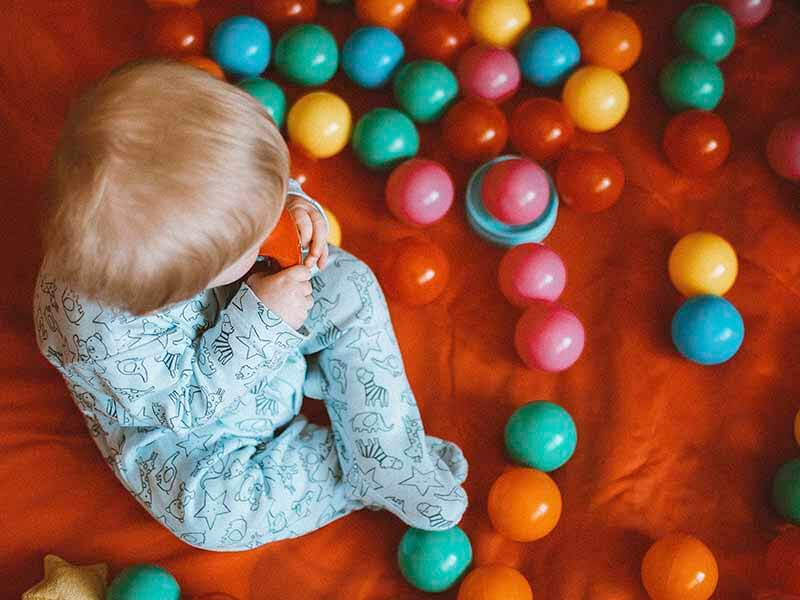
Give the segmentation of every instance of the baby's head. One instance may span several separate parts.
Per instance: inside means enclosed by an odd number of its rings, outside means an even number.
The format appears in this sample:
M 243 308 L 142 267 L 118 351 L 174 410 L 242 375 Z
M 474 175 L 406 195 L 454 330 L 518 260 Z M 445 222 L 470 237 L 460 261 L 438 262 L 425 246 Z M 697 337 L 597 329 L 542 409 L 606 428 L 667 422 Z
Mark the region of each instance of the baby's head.
M 45 258 L 49 273 L 69 283 L 72 288 L 102 303 L 141 315 L 190 297 L 208 287 L 229 283 L 241 277 L 254 264 L 258 248 L 277 222 L 285 202 L 288 172 L 288 152 L 282 137 L 261 104 L 246 93 L 195 68 L 172 62 L 149 62 L 127 66 L 111 74 L 80 99 L 71 112 L 53 158 L 49 180 L 49 204 L 44 225 Z

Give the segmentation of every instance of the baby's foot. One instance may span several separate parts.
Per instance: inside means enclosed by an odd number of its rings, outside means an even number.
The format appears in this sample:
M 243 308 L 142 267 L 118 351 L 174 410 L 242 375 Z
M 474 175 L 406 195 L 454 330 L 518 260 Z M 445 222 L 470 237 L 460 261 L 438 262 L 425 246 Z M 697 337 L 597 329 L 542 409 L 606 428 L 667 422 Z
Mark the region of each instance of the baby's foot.
M 426 436 L 427 443 L 432 459 L 434 459 L 437 469 L 450 472 L 458 484 L 462 483 L 466 480 L 468 472 L 468 464 L 460 448 L 454 443 L 432 436 Z

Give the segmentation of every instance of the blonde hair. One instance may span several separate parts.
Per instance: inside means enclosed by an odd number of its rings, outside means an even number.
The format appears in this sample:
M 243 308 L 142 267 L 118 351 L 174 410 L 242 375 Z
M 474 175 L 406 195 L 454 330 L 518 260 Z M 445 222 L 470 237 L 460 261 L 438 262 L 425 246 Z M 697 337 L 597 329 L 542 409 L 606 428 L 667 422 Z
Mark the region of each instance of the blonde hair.
M 52 161 L 49 179 L 49 203 L 43 228 L 45 255 L 49 272 L 95 300 L 141 315 L 191 297 L 205 288 L 213 278 L 263 239 L 276 223 L 285 202 L 288 172 L 288 152 L 282 137 L 262 105 L 250 95 L 195 68 L 175 62 L 153 61 L 131 64 L 112 73 L 81 98 L 72 109 Z

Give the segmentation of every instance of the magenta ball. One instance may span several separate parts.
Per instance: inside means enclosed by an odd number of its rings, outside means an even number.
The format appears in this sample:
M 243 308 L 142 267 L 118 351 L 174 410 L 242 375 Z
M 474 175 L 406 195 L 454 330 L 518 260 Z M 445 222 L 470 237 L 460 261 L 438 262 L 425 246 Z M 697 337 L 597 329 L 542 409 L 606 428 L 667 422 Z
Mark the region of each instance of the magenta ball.
M 478 45 L 470 48 L 463 54 L 459 61 L 457 71 L 459 83 L 465 95 L 471 96 L 492 102 L 499 102 L 513 95 L 519 87 L 521 78 L 519 66 L 514 55 L 505 49 Z
M 530 223 L 542 215 L 549 203 L 550 191 L 549 181 L 545 172 L 539 165 L 529 159 L 515 158 L 495 163 L 486 172 L 482 180 L 481 195 L 483 204 L 488 213 L 503 223 L 510 225 L 520 225 Z
M 769 164 L 778 174 L 787 179 L 800 182 L 800 118 L 791 118 L 780 122 L 773 129 L 769 136 L 766 151 Z
M 583 326 L 578 318 L 572 312 L 557 305 L 540 302 L 532 305 L 528 308 L 517 323 L 515 334 L 515 347 L 522 361 L 530 368 L 535 368 L 550 372 L 562 371 L 573 365 L 580 356 L 584 348 L 585 334 Z
M 434 223 L 444 217 L 452 205 L 454 196 L 454 187 L 451 177 L 442 165 L 432 160 L 414 158 L 403 162 L 391 173 L 386 186 L 386 199 L 389 209 L 396 218 L 411 225 L 424 226 Z
M 566 279 L 566 271 L 562 260 L 554 251 L 547 247 L 536 243 L 528 243 L 513 247 L 507 251 L 500 263 L 498 275 L 500 290 L 509 302 L 518 307 L 525 307 L 537 301 L 555 302 L 564 290 Z
M 757 25 L 767 17 L 771 10 L 772 4 L 772 0 L 727 0 L 725 7 L 732 16 L 737 26 L 741 28 L 748 28 Z

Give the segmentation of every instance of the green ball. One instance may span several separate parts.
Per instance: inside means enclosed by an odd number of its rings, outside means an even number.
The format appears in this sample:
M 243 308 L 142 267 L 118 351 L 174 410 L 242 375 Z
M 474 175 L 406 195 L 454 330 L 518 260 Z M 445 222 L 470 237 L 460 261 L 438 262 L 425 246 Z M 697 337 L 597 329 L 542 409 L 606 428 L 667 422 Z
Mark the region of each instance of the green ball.
M 286 112 L 286 97 L 281 87 L 272 81 L 256 77 L 244 79 L 237 84 L 240 88 L 246 91 L 256 98 L 266 109 L 278 128 L 281 128 L 284 124 Z
M 398 548 L 398 565 L 403 576 L 414 587 L 425 592 L 441 592 L 453 586 L 460 578 L 472 562 L 472 549 L 469 538 L 458 526 L 446 530 L 428 531 L 410 528 L 403 537 Z
M 505 428 L 505 443 L 508 454 L 515 461 L 523 465 L 547 472 L 553 471 L 567 462 L 573 456 L 577 442 L 577 433 L 574 421 L 568 412 L 557 404 L 544 401 L 535 401 L 521 407 L 512 414 Z
M 106 600 L 180 600 L 180 588 L 174 577 L 167 571 L 154 565 L 141 564 L 129 567 L 123 570 L 113 581 L 108 588 L 106 594 Z
M 698 3 L 687 8 L 681 15 L 676 23 L 675 34 L 680 45 L 688 51 L 713 62 L 718 62 L 728 56 L 733 49 L 736 35 L 736 28 L 732 15 L 719 6 L 707 3 Z
M 419 149 L 419 136 L 414 124 L 406 115 L 395 109 L 383 108 L 377 108 L 363 115 L 358 121 L 353 131 L 352 146 L 356 155 L 365 166 L 374 169 L 387 169 L 404 160 L 415 156 Z
M 313 24 L 303 24 L 294 27 L 286 32 L 280 39 L 275 49 L 275 65 L 279 72 L 289 81 L 296 84 L 306 86 L 315 86 L 323 84 L 332 78 L 338 67 L 339 54 L 335 39 L 331 33 L 323 27 Z
M 776 509 L 781 516 L 788 521 L 796 525 L 800 525 L 800 459 L 796 459 L 786 463 L 779 468 L 774 478 L 773 483 L 772 495 L 773 503 Z
M 715 64 L 704 59 L 690 56 L 682 56 L 673 60 L 660 73 L 660 89 L 662 97 L 670 109 L 677 112 L 690 109 L 713 110 L 721 100 L 724 90 L 724 81 L 722 73 Z
M 394 95 L 398 104 L 414 121 L 422 123 L 430 123 L 440 118 L 445 111 L 457 96 L 459 88 L 457 78 L 450 69 L 440 62 L 429 60 L 417 60 L 407 64 L 400 69 L 395 76 L 393 84 Z

